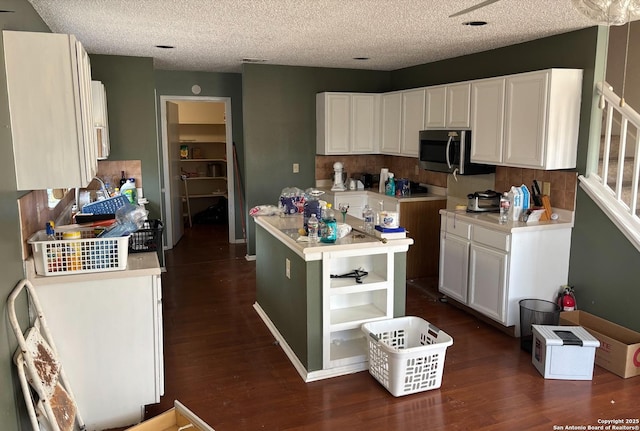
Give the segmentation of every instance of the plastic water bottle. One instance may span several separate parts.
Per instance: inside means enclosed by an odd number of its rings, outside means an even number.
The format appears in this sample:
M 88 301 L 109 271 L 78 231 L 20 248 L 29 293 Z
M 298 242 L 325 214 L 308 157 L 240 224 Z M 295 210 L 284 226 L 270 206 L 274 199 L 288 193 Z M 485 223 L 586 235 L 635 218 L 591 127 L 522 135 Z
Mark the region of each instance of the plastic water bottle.
M 318 234 L 319 221 L 316 217 L 315 213 L 312 213 L 307 223 L 309 241 L 312 242 L 318 242 L 319 239 Z
M 510 202 L 509 196 L 507 192 L 504 192 L 501 197 L 499 206 L 500 212 L 499 222 L 500 224 L 504 224 L 508 221 Z
M 374 225 L 374 213 L 372 209 L 367 205 L 364 206 L 363 213 L 364 227 L 366 232 L 369 233 L 373 233 Z

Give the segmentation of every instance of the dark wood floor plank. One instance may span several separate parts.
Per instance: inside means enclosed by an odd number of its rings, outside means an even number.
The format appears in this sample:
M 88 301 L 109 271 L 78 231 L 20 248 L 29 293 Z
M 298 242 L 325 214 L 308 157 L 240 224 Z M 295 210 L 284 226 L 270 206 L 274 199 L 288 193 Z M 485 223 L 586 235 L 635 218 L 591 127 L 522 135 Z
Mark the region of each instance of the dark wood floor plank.
M 521 350 L 519 341 L 450 304 L 440 302 L 435 279 L 408 281 L 406 314 L 419 316 L 439 327 L 453 337 L 454 345 L 447 349 L 441 389 L 395 398 L 365 372 L 305 384 L 251 306 L 255 300 L 255 262 L 245 260 L 246 246 L 227 243 L 226 226 L 195 225 L 166 257 L 167 272 L 163 274 L 166 392 L 160 403 L 146 408 L 146 417 L 152 417 L 170 408 L 176 398 L 218 431 L 281 430 L 291 431 L 314 430 L 386 431 L 393 430 L 553 430 L 553 425 L 598 425 L 598 419 L 639 418 L 640 378 L 623 379 L 597 366 L 592 381 L 545 380 L 532 365 L 530 355 Z

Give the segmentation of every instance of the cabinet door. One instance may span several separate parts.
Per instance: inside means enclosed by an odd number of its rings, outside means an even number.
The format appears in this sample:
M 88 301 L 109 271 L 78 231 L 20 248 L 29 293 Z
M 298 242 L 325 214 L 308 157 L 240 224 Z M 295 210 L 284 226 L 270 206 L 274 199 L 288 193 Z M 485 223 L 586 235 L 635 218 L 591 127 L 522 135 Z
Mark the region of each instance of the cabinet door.
M 325 111 L 326 119 L 324 124 L 325 132 L 325 146 L 326 150 L 325 154 L 349 154 L 350 126 L 350 95 L 345 93 L 343 94 L 327 94 L 325 101 Z
M 448 296 L 462 303 L 467 303 L 467 283 L 470 241 L 466 239 L 452 235 L 442 231 L 440 237 L 440 253 L 439 276 L 439 291 Z
M 424 129 L 425 111 L 425 89 L 417 89 L 402 92 L 402 134 L 401 155 L 413 157 L 417 157 L 419 148 L 419 131 Z
M 385 154 L 400 154 L 401 130 L 402 100 L 402 93 L 389 93 L 382 96 L 382 131 L 381 152 Z
M 487 316 L 502 323 L 506 323 L 505 303 L 507 284 L 507 253 L 478 245 L 474 243 L 470 246 L 468 305 Z
M 446 119 L 446 127 L 457 128 L 467 128 L 470 124 L 470 83 L 451 85 L 447 86 Z
M 377 152 L 377 145 L 378 135 L 377 131 L 378 123 L 377 109 L 378 105 L 378 95 L 370 94 L 351 94 L 351 114 L 350 123 L 351 137 L 350 153 L 361 154 L 373 153 Z
M 548 71 L 536 73 L 530 73 L 508 77 L 506 81 L 506 100 L 505 149 L 503 157 L 504 164 L 511 166 L 516 166 L 534 168 L 542 168 L 544 164 L 544 148 L 547 126 L 546 122 L 548 83 Z
M 505 78 L 478 81 L 472 84 L 471 115 L 472 140 L 470 157 L 472 162 L 500 164 L 502 160 L 504 128 L 504 112 Z
M 3 37 L 11 137 L 13 145 L 17 190 L 35 190 L 39 189 L 85 187 L 93 176 L 96 165 L 93 135 L 90 90 L 90 67 L 86 53 L 72 36 L 61 34 L 3 31 Z
M 426 104 L 425 115 L 425 128 L 445 128 L 446 108 L 446 86 L 439 86 L 437 87 L 428 87 L 425 91 L 425 100 Z
M 106 92 L 104 85 L 99 81 L 92 81 L 91 84 L 92 88 L 93 112 L 93 122 L 97 144 L 97 160 L 103 160 L 108 158 L 110 151 L 110 147 L 108 123 L 108 118 Z

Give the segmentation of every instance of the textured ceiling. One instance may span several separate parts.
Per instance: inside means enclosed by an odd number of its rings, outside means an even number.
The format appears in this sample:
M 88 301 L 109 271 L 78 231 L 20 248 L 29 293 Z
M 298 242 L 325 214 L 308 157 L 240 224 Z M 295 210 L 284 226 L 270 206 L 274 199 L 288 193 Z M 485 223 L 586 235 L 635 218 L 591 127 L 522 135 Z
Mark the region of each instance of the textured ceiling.
M 226 72 L 240 72 L 243 59 L 264 60 L 268 64 L 366 69 L 387 71 L 488 50 L 595 25 L 573 9 L 570 0 L 502 0 L 464 15 L 448 18 L 451 14 L 481 2 L 481 0 L 28 0 L 54 33 L 74 33 L 90 53 L 100 54 L 153 57 L 156 69 Z M 481 27 L 464 26 L 462 22 L 485 20 L 489 24 Z M 155 45 L 173 45 L 175 50 L 158 49 Z M 368 61 L 357 61 L 353 57 L 368 57 Z

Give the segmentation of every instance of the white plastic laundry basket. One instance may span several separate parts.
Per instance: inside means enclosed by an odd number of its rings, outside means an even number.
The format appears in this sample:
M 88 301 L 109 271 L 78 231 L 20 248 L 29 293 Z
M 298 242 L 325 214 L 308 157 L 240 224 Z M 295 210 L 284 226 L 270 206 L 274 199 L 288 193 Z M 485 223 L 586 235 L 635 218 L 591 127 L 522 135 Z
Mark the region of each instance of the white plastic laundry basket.
M 367 335 L 369 367 L 369 373 L 388 390 L 393 396 L 400 396 L 437 388 L 441 386 L 446 348 L 453 344 L 453 339 L 447 334 L 428 322 L 418 317 L 407 316 L 403 317 L 366 323 L 362 325 L 363 332 Z

